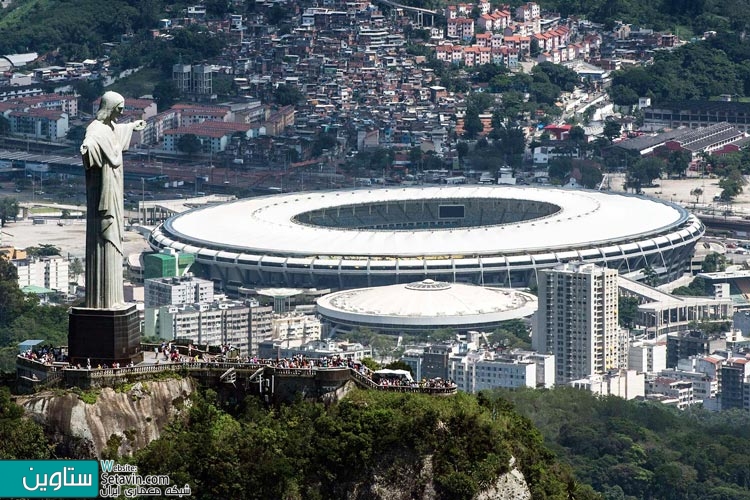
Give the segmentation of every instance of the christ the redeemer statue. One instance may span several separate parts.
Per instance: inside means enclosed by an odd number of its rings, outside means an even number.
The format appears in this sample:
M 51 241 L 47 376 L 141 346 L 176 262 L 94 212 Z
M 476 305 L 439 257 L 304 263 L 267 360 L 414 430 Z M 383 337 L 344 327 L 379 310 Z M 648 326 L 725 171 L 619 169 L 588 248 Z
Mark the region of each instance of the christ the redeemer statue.
M 85 307 L 95 309 L 119 309 L 125 307 L 123 287 L 123 268 L 124 195 L 123 151 L 128 150 L 133 130 L 143 130 L 147 124 L 142 120 L 124 124 L 115 123 L 124 110 L 124 99 L 120 94 L 109 91 L 103 95 L 95 120 L 87 127 L 85 137 L 80 148 L 86 177 L 87 211 L 85 275 L 86 298 Z

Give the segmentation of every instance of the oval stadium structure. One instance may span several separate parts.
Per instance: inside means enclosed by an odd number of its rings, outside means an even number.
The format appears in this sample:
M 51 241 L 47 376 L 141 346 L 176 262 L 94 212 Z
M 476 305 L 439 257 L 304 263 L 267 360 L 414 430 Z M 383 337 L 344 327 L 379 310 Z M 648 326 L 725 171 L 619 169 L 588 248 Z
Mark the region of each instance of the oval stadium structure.
M 519 290 L 484 287 L 469 284 L 437 282 L 429 279 L 420 282 L 338 291 L 317 299 L 317 310 L 323 320 L 330 324 L 333 331 L 349 331 L 355 328 L 365 327 L 379 333 L 423 332 L 441 328 L 449 328 L 461 332 L 472 330 L 491 331 L 501 326 L 505 321 L 531 316 L 537 309 L 538 305 L 536 296 Z
M 704 227 L 698 218 L 676 204 L 637 195 L 572 189 L 474 185 L 456 186 L 365 189 L 295 193 L 253 198 L 199 208 L 174 216 L 153 230 L 148 240 L 153 250 L 168 248 L 196 254 L 196 274 L 211 279 L 230 294 L 242 286 L 330 287 L 344 289 L 413 282 L 425 279 L 513 287 L 534 285 L 539 270 L 570 261 L 591 262 L 630 274 L 650 266 L 661 278 L 672 279 L 689 270 L 690 259 L 697 240 L 704 234 Z

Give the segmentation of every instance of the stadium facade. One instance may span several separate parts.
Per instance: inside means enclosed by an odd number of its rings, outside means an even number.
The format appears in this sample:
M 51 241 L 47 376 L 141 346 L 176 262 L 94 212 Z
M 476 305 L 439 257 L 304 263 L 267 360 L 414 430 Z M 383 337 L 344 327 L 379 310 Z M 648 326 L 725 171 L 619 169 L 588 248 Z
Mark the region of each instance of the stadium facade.
M 681 206 L 658 199 L 621 193 L 551 188 L 475 185 L 408 188 L 391 188 L 295 193 L 247 199 L 199 208 L 172 217 L 153 230 L 148 241 L 153 250 L 168 248 L 196 254 L 195 274 L 210 279 L 230 294 L 243 286 L 326 287 L 348 289 L 428 280 L 510 287 L 528 286 L 537 283 L 538 271 L 564 262 L 581 261 L 617 269 L 622 273 L 636 273 L 650 266 L 663 279 L 673 279 L 688 271 L 695 244 L 706 232 L 700 220 Z

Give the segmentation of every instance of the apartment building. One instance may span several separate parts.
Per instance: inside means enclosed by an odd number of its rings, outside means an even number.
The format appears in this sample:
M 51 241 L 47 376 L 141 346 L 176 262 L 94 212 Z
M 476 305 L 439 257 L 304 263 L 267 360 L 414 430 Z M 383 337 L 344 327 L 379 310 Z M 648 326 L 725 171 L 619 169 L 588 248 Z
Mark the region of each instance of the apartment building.
M 578 389 L 587 390 L 595 394 L 603 396 L 616 396 L 625 399 L 631 400 L 645 395 L 645 377 L 643 373 L 639 373 L 634 370 L 613 370 L 604 374 L 595 373 L 580 379 L 568 382 L 568 385 Z
M 69 283 L 69 264 L 67 260 L 59 256 L 51 256 L 49 257 L 35 258 L 33 257 L 11 260 L 17 271 L 19 288 L 30 286 L 34 286 L 41 287 L 62 292 L 67 292 Z
M 719 397 L 721 410 L 734 409 L 741 409 L 750 410 L 750 360 L 745 357 L 730 357 L 721 368 L 720 385 Z
M 148 279 L 144 280 L 144 327 L 143 332 L 145 336 L 159 336 L 163 338 L 169 338 L 170 332 L 160 332 L 161 323 L 159 317 L 164 307 L 181 306 L 214 302 L 214 282 L 194 277 L 188 272 L 185 276 Z
M 563 384 L 595 374 L 602 374 L 627 367 L 627 337 L 618 325 L 618 271 L 582 263 L 566 263 L 553 269 L 540 271 L 538 284 L 539 308 L 535 316 L 532 343 L 536 352 L 554 354 L 556 367 L 555 380 L 556 384 Z
M 450 357 L 449 378 L 455 382 L 460 390 L 471 393 L 494 388 L 542 387 L 551 388 L 554 384 L 554 355 L 543 355 L 526 351 L 518 351 L 500 354 L 488 351 L 477 351 L 473 350 L 463 354 Z
M 659 399 L 665 404 L 669 404 L 675 406 L 679 409 L 684 409 L 696 402 L 694 397 L 693 382 L 688 380 L 665 377 L 658 377 L 647 382 L 646 387 L 646 392 L 648 397 L 653 399 Z M 660 396 L 656 398 L 653 396 Z
M 646 340 L 640 340 L 632 342 L 628 351 L 628 367 L 639 372 L 648 373 L 659 373 L 666 369 L 667 365 L 667 349 L 666 340 L 650 339 Z
M 180 305 L 211 302 L 214 300 L 214 286 L 212 281 L 194 277 L 192 274 L 188 273 L 180 277 L 157 278 L 145 280 L 144 284 L 145 290 L 145 308 L 151 308 L 169 305 Z
M 258 345 L 271 337 L 272 326 L 271 322 L 272 310 L 271 306 L 260 306 L 257 301 L 219 301 L 211 303 L 193 304 L 175 306 L 163 306 L 159 308 L 158 323 L 158 335 L 165 340 L 188 340 L 196 344 L 213 346 L 230 345 L 238 349 L 241 356 L 250 356 L 258 353 Z

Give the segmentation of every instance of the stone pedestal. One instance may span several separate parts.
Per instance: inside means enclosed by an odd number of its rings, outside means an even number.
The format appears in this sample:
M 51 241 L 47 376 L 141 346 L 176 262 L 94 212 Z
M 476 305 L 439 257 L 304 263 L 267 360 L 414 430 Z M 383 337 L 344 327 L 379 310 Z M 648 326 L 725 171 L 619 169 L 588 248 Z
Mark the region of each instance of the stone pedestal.
M 124 366 L 132 362 L 137 363 L 143 360 L 140 350 L 140 319 L 135 304 L 127 304 L 123 309 L 97 309 L 74 307 L 70 310 L 69 319 L 68 350 L 70 363 L 85 366 L 89 359 L 92 366 L 105 365 L 111 367 L 113 362 L 117 362 Z

